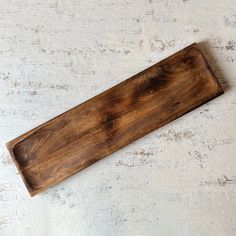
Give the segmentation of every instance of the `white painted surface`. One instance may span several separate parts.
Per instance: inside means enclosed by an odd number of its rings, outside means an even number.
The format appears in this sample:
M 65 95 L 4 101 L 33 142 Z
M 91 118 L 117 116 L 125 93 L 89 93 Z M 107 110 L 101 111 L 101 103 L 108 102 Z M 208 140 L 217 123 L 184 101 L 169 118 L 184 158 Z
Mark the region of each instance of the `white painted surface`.
M 188 0 L 141 0 L 137 1 L 127 0 L 120 1 L 110 0 L 55 0 L 51 1 L 27 0 L 0 0 L 0 131 L 1 135 L 0 158 L 0 235 L 70 235 L 94 236 L 119 235 L 175 235 L 184 236 L 207 235 L 232 236 L 236 234 L 236 53 L 236 0 L 202 0 L 198 1 Z M 214 70 L 226 89 L 226 94 L 143 138 L 40 195 L 30 198 L 5 148 L 4 143 L 114 85 L 195 41 L 200 43 Z

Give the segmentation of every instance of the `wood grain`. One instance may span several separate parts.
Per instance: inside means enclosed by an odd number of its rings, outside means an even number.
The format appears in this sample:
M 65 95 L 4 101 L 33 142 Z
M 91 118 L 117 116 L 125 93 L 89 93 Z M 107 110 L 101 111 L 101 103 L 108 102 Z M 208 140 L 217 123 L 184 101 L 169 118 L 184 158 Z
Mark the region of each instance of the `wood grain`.
M 152 131 L 162 126 L 223 93 L 223 90 L 198 47 L 197 44 L 193 44 L 188 47 L 113 87 L 85 102 L 7 143 L 7 147 L 22 177 L 31 196 L 33 196 L 54 185 L 125 146 Z

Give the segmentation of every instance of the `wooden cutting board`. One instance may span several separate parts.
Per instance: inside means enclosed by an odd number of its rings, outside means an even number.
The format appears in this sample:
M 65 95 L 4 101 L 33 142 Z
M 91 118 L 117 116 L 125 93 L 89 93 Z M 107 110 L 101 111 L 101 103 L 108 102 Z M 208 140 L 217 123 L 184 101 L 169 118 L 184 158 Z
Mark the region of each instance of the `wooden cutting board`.
M 7 147 L 20 173 L 31 196 L 33 196 L 54 185 L 125 146 L 150 132 L 162 126 L 214 98 L 222 94 L 223 90 L 209 66 L 197 44 L 193 44 L 117 85 L 30 131 L 7 143 Z

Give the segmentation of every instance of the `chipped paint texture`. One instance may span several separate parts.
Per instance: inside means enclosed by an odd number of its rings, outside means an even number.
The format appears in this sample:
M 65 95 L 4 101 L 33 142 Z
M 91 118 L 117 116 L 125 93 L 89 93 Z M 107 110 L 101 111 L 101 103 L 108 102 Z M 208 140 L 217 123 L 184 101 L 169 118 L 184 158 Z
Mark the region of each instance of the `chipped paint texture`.
M 0 193 L 0 235 L 6 236 L 17 235 L 74 235 L 91 236 L 168 235 L 191 236 L 205 235 L 234 236 L 236 231 L 236 4 L 235 0 L 198 0 L 142 0 L 138 1 L 88 0 L 56 0 L 50 1 L 28 0 L 0 0 Z M 4 143 L 36 126 L 114 85 L 195 41 L 202 42 L 200 45 L 226 91 L 224 95 L 214 100 L 166 126 L 150 134 L 34 198 L 30 198 L 5 148 Z

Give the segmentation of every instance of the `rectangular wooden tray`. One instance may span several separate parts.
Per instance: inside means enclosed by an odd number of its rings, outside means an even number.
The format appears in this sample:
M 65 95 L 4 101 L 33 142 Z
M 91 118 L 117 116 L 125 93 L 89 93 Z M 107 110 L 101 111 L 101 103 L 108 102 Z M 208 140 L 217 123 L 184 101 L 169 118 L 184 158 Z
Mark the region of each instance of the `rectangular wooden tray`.
M 30 131 L 7 143 L 7 147 L 20 173 L 31 196 L 33 196 L 54 185 L 125 146 L 152 131 L 162 126 L 214 98 L 222 94 L 223 90 L 209 66 L 201 51 L 195 43 L 117 85 Z

